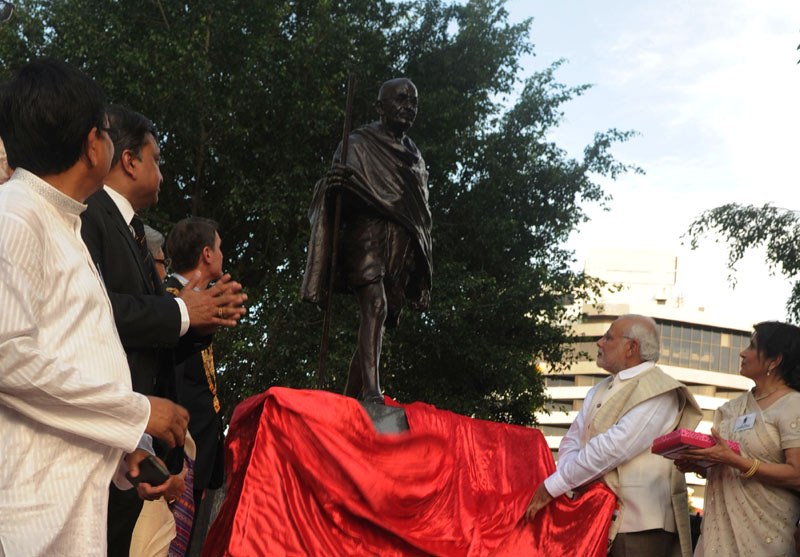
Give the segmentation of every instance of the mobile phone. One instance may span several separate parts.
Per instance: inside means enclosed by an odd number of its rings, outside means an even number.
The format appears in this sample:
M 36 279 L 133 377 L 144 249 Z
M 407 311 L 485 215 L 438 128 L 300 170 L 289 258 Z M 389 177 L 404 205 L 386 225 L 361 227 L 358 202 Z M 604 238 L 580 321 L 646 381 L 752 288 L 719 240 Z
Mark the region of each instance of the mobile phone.
M 130 473 L 126 473 L 126 478 L 135 486 L 142 482 L 147 483 L 153 486 L 159 486 L 168 480 L 170 476 L 169 472 L 153 455 L 149 455 L 139 463 L 139 475 L 133 478 Z

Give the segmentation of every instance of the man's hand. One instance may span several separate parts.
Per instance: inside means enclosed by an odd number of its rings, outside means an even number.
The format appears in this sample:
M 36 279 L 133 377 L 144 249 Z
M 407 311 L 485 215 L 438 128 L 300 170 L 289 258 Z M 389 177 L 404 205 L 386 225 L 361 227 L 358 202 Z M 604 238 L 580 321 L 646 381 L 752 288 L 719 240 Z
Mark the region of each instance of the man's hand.
M 166 399 L 152 396 L 148 396 L 151 408 L 149 419 L 145 432 L 153 436 L 163 440 L 171 447 L 183 445 L 189 420 L 189 414 L 186 409 Z
M 339 163 L 334 163 L 325 175 L 325 179 L 328 187 L 346 187 L 349 182 L 349 178 L 352 174 L 352 171 L 346 166 Z
M 170 485 L 170 479 L 159 486 L 153 486 L 148 483 L 142 482 L 137 485 L 137 492 L 140 498 L 151 501 L 159 498 L 166 492 Z M 142 449 L 137 449 L 132 453 L 126 454 L 125 459 L 129 468 L 129 472 L 132 477 L 138 477 L 139 473 L 139 463 L 151 454 Z M 157 456 L 155 458 L 163 465 L 163 463 Z
M 186 489 L 185 478 L 189 468 L 184 467 L 181 473 L 176 475 L 171 475 L 169 480 L 166 483 L 168 487 L 163 494 L 167 502 L 171 503 L 181 496 Z
M 242 285 L 235 281 L 230 281 L 230 274 L 225 274 L 210 288 L 203 290 L 195 290 L 201 279 L 201 273 L 198 271 L 179 293 L 179 297 L 183 300 L 189 314 L 190 326 L 201 330 L 202 334 L 211 334 L 219 326 L 235 326 L 239 318 L 247 312 L 243 305 L 247 298 L 246 294 L 241 294 Z
M 537 489 L 529 505 L 526 510 L 524 517 L 527 521 L 532 521 L 538 511 L 544 507 L 553 500 L 553 498 L 546 489 L 543 482 Z

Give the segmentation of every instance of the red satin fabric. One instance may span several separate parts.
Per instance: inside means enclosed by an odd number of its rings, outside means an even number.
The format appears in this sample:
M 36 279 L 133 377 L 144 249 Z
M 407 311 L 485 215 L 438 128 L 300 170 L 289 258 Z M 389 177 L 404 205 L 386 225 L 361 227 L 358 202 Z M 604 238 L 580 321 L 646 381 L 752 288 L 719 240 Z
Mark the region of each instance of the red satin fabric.
M 606 553 L 608 528 L 615 498 L 606 487 L 596 482 L 579 499 L 571 501 L 562 496 L 545 508 L 530 525 L 520 520 L 538 484 L 555 469 L 551 454 L 539 430 L 467 418 L 420 403 L 404 405 L 410 429 L 408 433 L 377 436 L 367 415 L 355 400 L 323 391 L 275 388 L 242 402 L 236 409 L 226 441 L 227 497 L 206 541 L 203 556 L 342 555 L 430 555 L 463 556 L 502 555 L 559 556 L 602 556 Z

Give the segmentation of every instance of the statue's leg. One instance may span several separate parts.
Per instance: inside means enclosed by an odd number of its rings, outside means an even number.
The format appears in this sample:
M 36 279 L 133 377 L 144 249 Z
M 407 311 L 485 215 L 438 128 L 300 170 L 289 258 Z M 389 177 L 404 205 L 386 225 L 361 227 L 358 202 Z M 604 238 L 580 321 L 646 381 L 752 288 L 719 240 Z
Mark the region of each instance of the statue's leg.
M 349 366 L 347 382 L 344 391 L 344 395 L 349 397 L 358 398 L 362 390 L 362 369 L 360 361 L 360 357 L 359 348 L 357 347 L 353 355 Z
M 384 400 L 379 383 L 379 363 L 382 340 L 383 327 L 387 314 L 387 304 L 383 281 L 379 281 L 362 286 L 357 291 L 360 307 L 360 321 L 358 339 L 358 348 L 361 371 L 362 385 L 362 401 L 384 404 Z

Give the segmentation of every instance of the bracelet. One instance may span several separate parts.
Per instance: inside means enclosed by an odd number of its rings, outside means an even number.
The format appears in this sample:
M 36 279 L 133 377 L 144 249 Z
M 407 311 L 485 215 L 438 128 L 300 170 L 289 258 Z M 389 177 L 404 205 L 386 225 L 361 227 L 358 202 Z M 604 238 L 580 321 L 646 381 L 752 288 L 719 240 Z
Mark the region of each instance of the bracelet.
M 756 472 L 759 467 L 760 463 L 759 459 L 754 459 L 754 463 L 753 464 L 747 472 L 740 474 L 742 478 L 750 478 L 755 475 Z

